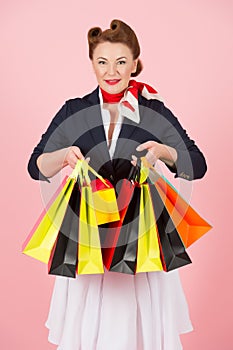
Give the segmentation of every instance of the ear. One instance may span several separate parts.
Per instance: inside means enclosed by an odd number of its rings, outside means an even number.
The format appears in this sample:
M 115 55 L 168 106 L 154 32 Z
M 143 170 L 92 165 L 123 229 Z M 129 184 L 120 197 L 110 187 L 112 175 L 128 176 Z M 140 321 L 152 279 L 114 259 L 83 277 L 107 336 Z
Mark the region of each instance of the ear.
M 138 58 L 137 60 L 136 58 L 133 62 L 133 68 L 132 73 L 135 73 L 137 69 Z

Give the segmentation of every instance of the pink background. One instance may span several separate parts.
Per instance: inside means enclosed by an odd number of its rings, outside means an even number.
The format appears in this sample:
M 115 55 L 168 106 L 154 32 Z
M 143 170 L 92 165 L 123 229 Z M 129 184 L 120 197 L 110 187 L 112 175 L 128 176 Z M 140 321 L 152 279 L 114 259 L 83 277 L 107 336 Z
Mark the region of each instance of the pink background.
M 204 153 L 208 163 L 208 171 L 203 180 L 193 183 L 192 205 L 215 227 L 189 250 L 193 264 L 182 269 L 181 277 L 190 308 L 190 314 L 196 330 L 181 337 L 185 350 L 228 350 L 232 348 L 232 250 L 233 239 L 232 228 L 232 140 L 232 71 L 233 3 L 229 0 L 215 0 L 139 1 L 140 9 L 135 1 L 118 0 L 113 7 L 109 0 L 95 1 L 63 1 L 7 0 L 0 3 L 1 81 L 1 174 L 1 266 L 0 349 L 44 350 L 55 349 L 47 340 L 47 331 L 44 325 L 47 315 L 54 278 L 48 275 L 45 265 L 20 253 L 21 246 L 43 207 L 39 183 L 30 179 L 26 168 L 29 157 L 40 136 L 64 101 L 72 97 L 85 95 L 96 87 L 96 81 L 88 57 L 86 34 L 89 28 L 96 25 L 107 29 L 112 18 L 119 18 L 131 25 L 138 35 L 142 51 L 141 58 L 144 64 L 144 71 L 137 79 L 153 85 L 165 99 L 167 105 L 174 113 Z

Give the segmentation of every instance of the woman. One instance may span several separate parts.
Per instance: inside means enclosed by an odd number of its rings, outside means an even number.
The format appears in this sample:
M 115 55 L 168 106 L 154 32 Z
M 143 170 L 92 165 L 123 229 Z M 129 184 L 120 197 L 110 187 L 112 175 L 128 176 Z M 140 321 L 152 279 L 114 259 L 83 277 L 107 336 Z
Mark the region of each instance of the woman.
M 140 83 L 130 78 L 138 75 L 142 69 L 139 43 L 133 30 L 121 20 L 112 20 L 110 28 L 104 31 L 97 27 L 90 29 L 88 33 L 89 55 L 98 84 L 97 88 L 86 96 L 68 100 L 55 116 L 33 152 L 29 161 L 28 170 L 32 178 L 47 181 L 66 166 L 74 167 L 78 159 L 89 158 L 91 166 L 116 186 L 119 180 L 127 177 L 135 161 L 134 157 L 144 151 L 150 163 L 154 165 L 158 159 L 163 161 L 176 176 L 191 180 L 203 177 L 206 171 L 206 164 L 203 154 L 189 137 L 176 118 L 160 99 L 155 90 L 146 84 Z M 192 330 L 186 302 L 177 271 L 141 273 L 134 275 L 106 271 L 103 275 L 78 275 L 75 279 L 56 277 L 49 315 L 46 325 L 49 329 L 49 341 L 58 345 L 58 350 L 182 350 L 179 334 Z

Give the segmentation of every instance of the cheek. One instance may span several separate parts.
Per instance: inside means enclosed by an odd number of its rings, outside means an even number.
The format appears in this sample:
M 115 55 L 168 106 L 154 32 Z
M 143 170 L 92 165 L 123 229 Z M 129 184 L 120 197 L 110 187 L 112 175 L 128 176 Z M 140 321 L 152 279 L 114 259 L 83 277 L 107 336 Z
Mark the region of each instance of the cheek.
M 94 67 L 94 72 L 98 80 L 99 77 L 100 79 L 103 74 L 102 70 L 100 69 L 98 68 L 100 67 Z
M 127 67 L 124 67 L 126 68 L 122 71 L 122 75 L 126 78 L 130 77 L 131 76 L 131 72 L 132 72 L 131 68 Z

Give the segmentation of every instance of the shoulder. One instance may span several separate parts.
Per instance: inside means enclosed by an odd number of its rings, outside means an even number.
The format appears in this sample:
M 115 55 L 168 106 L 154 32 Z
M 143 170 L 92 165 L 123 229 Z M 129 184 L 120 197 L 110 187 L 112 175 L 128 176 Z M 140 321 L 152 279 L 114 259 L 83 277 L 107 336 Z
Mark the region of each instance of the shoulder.
M 157 113 L 153 113 L 155 116 L 159 114 L 159 116 L 168 121 L 173 125 L 177 123 L 178 121 L 177 117 L 175 116 L 171 110 L 167 107 L 163 101 L 156 99 L 148 99 L 143 96 L 140 93 L 139 95 L 139 105 L 140 105 L 151 110 Z
M 82 97 L 77 97 L 66 100 L 57 112 L 53 118 L 50 124 L 51 128 L 55 128 L 59 125 L 60 125 L 73 115 L 77 116 L 77 114 L 76 113 L 86 109 L 86 108 L 97 105 L 99 103 L 98 90 L 98 86 L 95 90 L 89 93 Z
M 69 99 L 65 101 L 65 105 L 67 110 L 68 115 L 74 114 L 75 113 L 83 109 L 90 107 L 99 103 L 98 90 L 98 86 L 96 89 L 91 92 L 87 94 L 82 97 L 77 97 Z

